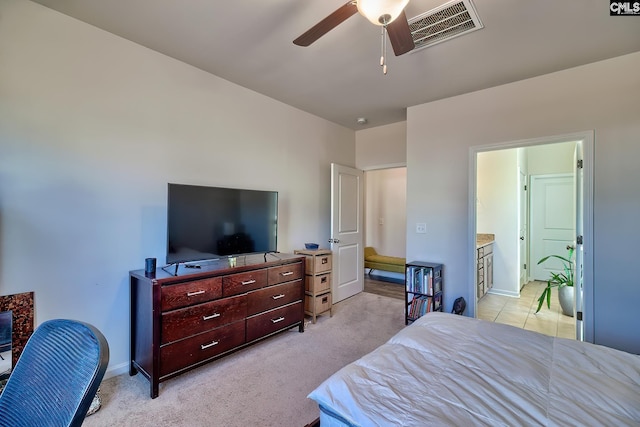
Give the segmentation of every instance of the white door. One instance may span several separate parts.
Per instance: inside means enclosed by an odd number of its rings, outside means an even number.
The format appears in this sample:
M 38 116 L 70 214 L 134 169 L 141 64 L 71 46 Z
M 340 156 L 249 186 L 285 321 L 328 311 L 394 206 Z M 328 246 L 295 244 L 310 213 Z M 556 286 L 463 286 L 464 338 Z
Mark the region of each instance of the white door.
M 363 206 L 364 196 L 363 181 L 364 173 L 360 170 L 332 163 L 331 168 L 331 237 L 329 241 L 333 255 L 332 286 L 332 294 L 333 302 L 337 302 L 363 291 L 364 258 L 363 253 Z
M 520 278 L 519 283 L 521 290 L 528 281 L 527 272 L 527 249 L 528 245 L 527 230 L 527 189 L 526 176 L 519 168 L 519 260 Z
M 531 176 L 531 190 L 530 194 L 531 202 L 531 275 L 534 280 L 548 280 L 552 271 L 558 273 L 562 273 L 562 263 L 558 260 L 552 259 L 540 265 L 536 263 L 543 257 L 554 254 L 563 256 L 567 255 L 567 246 L 572 245 L 575 239 L 574 194 L 574 174 L 535 175 Z
M 576 230 L 574 239 L 575 251 L 574 293 L 576 320 L 576 339 L 580 341 L 584 341 L 584 324 L 582 319 L 583 311 L 583 269 L 584 249 L 582 241 L 584 233 L 583 206 L 583 169 L 582 165 L 583 159 L 583 145 L 582 141 L 578 141 L 574 153 L 574 164 L 576 167 L 576 171 L 574 175 L 574 198 Z

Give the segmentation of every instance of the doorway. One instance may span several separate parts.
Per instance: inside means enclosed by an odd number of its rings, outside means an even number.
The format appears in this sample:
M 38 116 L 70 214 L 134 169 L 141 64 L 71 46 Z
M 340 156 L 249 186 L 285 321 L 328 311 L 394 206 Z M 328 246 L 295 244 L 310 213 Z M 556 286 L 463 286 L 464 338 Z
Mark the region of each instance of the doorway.
M 574 168 L 574 146 L 580 146 L 583 151 L 584 194 L 581 211 L 585 226 L 582 248 L 589 259 L 584 258 L 577 267 L 583 271 L 581 284 L 583 303 L 581 311 L 586 322 L 576 322 L 575 337 L 581 337 L 583 327 L 586 341 L 592 336 L 592 300 L 591 296 L 592 264 L 591 248 L 593 140 L 592 131 L 576 134 L 476 147 L 470 149 L 470 213 L 469 219 L 471 232 L 468 240 L 475 243 L 476 233 L 491 233 L 495 230 L 496 240 L 494 247 L 494 283 L 493 294 L 517 299 L 521 297 L 521 282 L 531 280 L 530 265 L 536 261 L 530 253 L 529 239 L 531 219 L 524 215 L 525 220 L 529 225 L 523 224 L 523 217 L 520 212 L 526 204 L 521 196 L 519 181 L 525 181 L 524 192 L 530 189 L 529 177 L 534 174 L 557 173 L 557 168 L 552 170 L 553 163 L 559 160 L 558 156 L 550 154 L 549 150 L 564 149 L 563 162 Z M 491 171 L 493 175 L 502 173 L 510 176 L 509 181 L 504 181 L 504 176 L 491 177 L 492 188 L 483 188 L 488 179 L 480 174 L 486 159 L 482 156 L 495 156 Z M 474 302 L 471 312 L 474 317 L 478 317 L 475 277 L 472 278 L 470 293 Z M 469 250 L 471 276 L 477 268 L 474 244 Z
M 404 258 L 406 254 L 406 195 L 407 177 L 406 166 L 370 169 L 364 171 L 365 191 L 364 216 L 365 246 L 374 248 L 376 252 L 383 255 Z M 404 274 L 379 270 L 376 270 L 365 276 L 371 278 L 396 284 L 404 284 Z

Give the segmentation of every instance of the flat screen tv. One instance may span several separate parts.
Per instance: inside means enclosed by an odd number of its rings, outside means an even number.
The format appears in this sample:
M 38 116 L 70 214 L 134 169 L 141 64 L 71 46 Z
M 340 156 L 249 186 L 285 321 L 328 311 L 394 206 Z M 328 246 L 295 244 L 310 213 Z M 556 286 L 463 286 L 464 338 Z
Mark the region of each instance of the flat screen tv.
M 266 191 L 177 184 L 168 183 L 167 251 L 166 264 L 214 259 L 236 255 L 263 252 L 276 252 L 277 245 L 278 193 L 274 191 Z

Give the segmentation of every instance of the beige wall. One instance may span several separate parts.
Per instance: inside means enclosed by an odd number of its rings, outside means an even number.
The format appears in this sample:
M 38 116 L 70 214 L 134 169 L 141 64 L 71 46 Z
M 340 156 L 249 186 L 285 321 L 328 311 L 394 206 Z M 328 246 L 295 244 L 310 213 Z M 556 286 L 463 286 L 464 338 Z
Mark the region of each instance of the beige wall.
M 469 167 L 470 150 L 474 147 L 590 131 L 595 135 L 593 238 L 594 275 L 593 308 L 589 314 L 594 326 L 593 341 L 640 354 L 640 331 L 634 326 L 637 322 L 636 310 L 640 303 L 640 293 L 635 266 L 635 242 L 640 240 L 640 229 L 637 225 L 637 214 L 640 210 L 640 171 L 637 160 L 640 155 L 640 96 L 640 52 L 584 66 L 409 108 L 407 118 L 407 165 L 408 169 L 407 214 L 407 256 L 411 258 L 443 262 L 445 266 L 445 308 L 449 308 L 458 295 L 470 300 L 473 273 L 469 257 Z M 427 234 L 417 235 L 409 231 L 416 222 L 427 222 Z M 432 209 L 432 200 L 437 200 L 437 209 Z
M 279 251 L 291 251 L 310 241 L 326 242 L 330 235 L 330 162 L 355 166 L 355 132 L 271 99 L 26 0 L 2 0 L 0 10 L 0 294 L 35 291 L 37 324 L 55 317 L 77 318 L 93 324 L 105 333 L 111 347 L 110 374 L 127 371 L 129 352 L 128 270 L 143 268 L 144 257 L 157 257 L 159 265 L 164 264 L 166 241 L 166 202 L 168 182 L 272 190 L 279 191 Z

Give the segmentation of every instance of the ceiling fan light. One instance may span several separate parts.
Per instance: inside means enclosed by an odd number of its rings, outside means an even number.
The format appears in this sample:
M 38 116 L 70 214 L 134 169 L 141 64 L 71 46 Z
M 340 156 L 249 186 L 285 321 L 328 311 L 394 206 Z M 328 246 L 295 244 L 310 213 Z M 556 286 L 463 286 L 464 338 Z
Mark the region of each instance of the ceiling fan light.
M 357 0 L 357 8 L 360 14 L 367 18 L 371 22 L 376 25 L 384 25 L 388 24 L 397 18 L 407 5 L 410 0 Z

